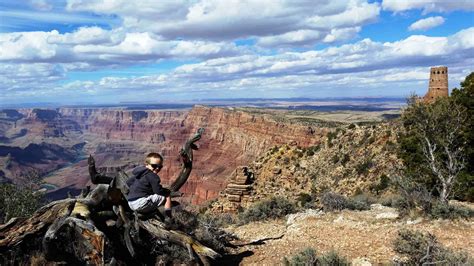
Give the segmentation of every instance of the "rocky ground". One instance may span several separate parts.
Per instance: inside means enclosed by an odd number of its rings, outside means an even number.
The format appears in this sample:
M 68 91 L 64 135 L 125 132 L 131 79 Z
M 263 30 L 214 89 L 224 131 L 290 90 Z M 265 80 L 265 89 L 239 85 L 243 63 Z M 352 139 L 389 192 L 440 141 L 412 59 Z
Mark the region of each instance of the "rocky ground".
M 235 250 L 235 254 L 241 254 L 237 262 L 241 265 L 279 265 L 285 256 L 290 257 L 308 247 L 313 247 L 319 254 L 333 250 L 344 256 L 355 265 L 386 264 L 391 262 L 398 257 L 393 250 L 393 242 L 399 230 L 403 228 L 413 229 L 434 234 L 442 244 L 452 249 L 463 250 L 472 256 L 474 255 L 474 223 L 473 219 L 452 221 L 446 220 L 436 220 L 399 218 L 395 209 L 376 204 L 371 206 L 371 210 L 363 211 L 346 211 L 326 213 L 321 211 L 309 209 L 304 212 L 288 215 L 285 219 L 251 223 L 241 226 L 232 226 L 226 229 L 242 239 L 238 243 L 249 243 L 258 241 L 252 245 L 244 245 Z
M 337 127 L 327 134 L 318 145 L 304 148 L 294 144 L 275 146 L 270 149 L 255 161 L 248 165 L 248 171 L 252 172 L 252 176 L 244 180 L 243 171 L 238 168 L 228 181 L 227 188 L 216 201 L 211 204 L 212 212 L 228 212 L 236 211 L 240 208 L 247 208 L 256 202 L 276 196 L 282 196 L 291 200 L 297 200 L 302 193 L 308 194 L 319 195 L 327 191 L 332 191 L 349 197 L 364 193 L 374 195 L 384 193 L 389 179 L 396 175 L 401 163 L 396 153 L 396 144 L 399 127 L 394 123 L 387 122 L 370 125 L 357 125 L 351 124 Z

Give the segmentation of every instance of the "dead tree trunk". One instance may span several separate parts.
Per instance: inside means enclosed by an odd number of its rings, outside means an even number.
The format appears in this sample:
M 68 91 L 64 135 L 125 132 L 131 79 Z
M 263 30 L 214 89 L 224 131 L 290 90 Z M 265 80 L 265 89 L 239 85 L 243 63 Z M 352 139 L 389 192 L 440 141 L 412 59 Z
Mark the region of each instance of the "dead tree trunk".
M 207 266 L 209 259 L 216 259 L 220 255 L 185 233 L 177 230 L 168 230 L 157 216 L 144 220 L 139 219 L 136 213 L 130 210 L 125 195 L 129 192 L 124 178 L 108 178 L 100 175 L 99 178 L 93 179 L 94 183 L 110 181 L 109 184 L 98 184 L 90 193 L 86 192 L 77 198 L 55 201 L 39 209 L 29 218 L 15 218 L 0 227 L 0 258 L 5 264 L 18 262 L 15 258 L 27 258 L 36 253 L 43 253 L 48 260 L 72 263 L 101 265 L 110 264 L 121 261 L 125 263 L 143 263 L 143 256 L 137 256 L 138 252 L 150 254 L 153 243 L 149 243 L 148 239 L 183 246 L 188 252 L 191 259 Z M 187 141 L 180 153 L 183 159 L 183 167 L 178 177 L 171 186 L 172 191 L 177 192 L 187 180 L 192 169 L 192 150 L 197 148 L 194 143 L 199 140 L 203 131 L 199 129 L 197 134 Z M 92 156 L 89 161 L 94 163 Z
M 196 134 L 192 138 L 187 141 L 181 150 L 180 153 L 182 160 L 182 168 L 178 176 L 175 180 L 170 186 L 170 191 L 175 192 L 179 191 L 180 188 L 184 185 L 188 178 L 190 174 L 192 169 L 193 157 L 193 150 L 197 150 L 198 148 L 194 143 L 198 141 L 201 137 L 202 133 L 204 132 L 204 128 L 199 128 Z

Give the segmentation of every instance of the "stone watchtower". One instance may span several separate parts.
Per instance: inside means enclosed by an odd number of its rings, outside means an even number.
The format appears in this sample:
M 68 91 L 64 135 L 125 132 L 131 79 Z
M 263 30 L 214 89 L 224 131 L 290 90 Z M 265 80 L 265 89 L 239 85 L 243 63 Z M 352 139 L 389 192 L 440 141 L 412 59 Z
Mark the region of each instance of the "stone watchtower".
M 432 102 L 441 97 L 449 97 L 448 86 L 448 68 L 445 66 L 440 66 L 438 67 L 431 67 L 430 72 L 429 89 L 426 95 L 423 97 L 423 101 L 428 102 Z

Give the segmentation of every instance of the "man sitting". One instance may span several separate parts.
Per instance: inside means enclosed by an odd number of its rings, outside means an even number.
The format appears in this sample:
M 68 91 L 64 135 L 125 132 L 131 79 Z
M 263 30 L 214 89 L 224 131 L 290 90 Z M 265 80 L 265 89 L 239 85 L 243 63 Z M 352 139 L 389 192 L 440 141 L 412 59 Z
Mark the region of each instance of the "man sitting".
M 133 171 L 133 176 L 127 180 L 127 184 L 130 190 L 127 198 L 130 208 L 135 211 L 145 214 L 157 211 L 158 207 L 164 204 L 165 208 L 165 222 L 171 222 L 172 213 L 171 212 L 171 199 L 169 190 L 162 187 L 160 183 L 160 178 L 158 175 L 163 166 L 163 157 L 158 153 L 149 153 L 145 159 L 145 165 L 136 167 Z

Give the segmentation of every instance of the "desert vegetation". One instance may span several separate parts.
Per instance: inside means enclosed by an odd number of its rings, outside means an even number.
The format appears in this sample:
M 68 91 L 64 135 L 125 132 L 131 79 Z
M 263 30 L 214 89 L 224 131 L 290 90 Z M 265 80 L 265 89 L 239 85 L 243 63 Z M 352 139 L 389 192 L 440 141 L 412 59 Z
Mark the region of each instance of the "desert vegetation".
M 399 137 L 400 148 L 398 155 L 403 161 L 402 177 L 396 179 L 394 183 L 406 200 L 405 207 L 413 209 L 418 208 L 435 217 L 453 217 L 464 216 L 468 212 L 449 205 L 449 199 L 455 199 L 472 201 L 474 196 L 474 160 L 472 144 L 474 139 L 473 130 L 474 120 L 473 115 L 474 103 L 472 99 L 474 92 L 474 73 L 471 73 L 461 84 L 461 89 L 454 89 L 451 97 L 439 99 L 433 103 L 428 104 L 418 101 L 413 97 L 409 99 L 408 105 L 401 118 L 404 130 Z M 447 213 L 456 213 L 451 216 Z
M 285 257 L 282 262 L 284 266 L 302 266 L 331 265 L 338 266 L 351 265 L 346 258 L 340 255 L 336 252 L 332 251 L 322 254 L 318 256 L 316 251 L 312 248 L 306 248 L 300 252 L 290 257 Z
M 285 217 L 287 214 L 294 213 L 296 210 L 295 204 L 287 199 L 283 197 L 274 197 L 257 203 L 248 208 L 239 214 L 238 218 L 240 223 L 246 223 L 254 221 L 259 221 L 269 219 L 273 219 Z
M 7 222 L 10 218 L 17 217 L 28 217 L 44 204 L 45 200 L 42 193 L 36 190 L 25 186 L 21 186 L 13 184 L 0 184 L 0 224 Z
M 39 174 L 35 171 L 28 171 L 17 180 L 21 181 L 16 184 L 10 183 L 0 183 L 0 224 L 5 223 L 10 219 L 16 217 L 29 217 L 40 207 L 47 203 L 47 201 L 44 196 L 44 192 L 39 188 L 42 182 Z
M 469 256 L 469 255 L 463 252 L 454 251 L 440 244 L 435 236 L 429 233 L 425 233 L 418 231 L 405 229 L 399 231 L 397 236 L 393 243 L 394 249 L 396 252 L 402 256 L 401 260 L 397 262 L 400 264 L 417 265 L 471 265 L 474 261 Z

